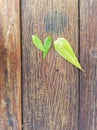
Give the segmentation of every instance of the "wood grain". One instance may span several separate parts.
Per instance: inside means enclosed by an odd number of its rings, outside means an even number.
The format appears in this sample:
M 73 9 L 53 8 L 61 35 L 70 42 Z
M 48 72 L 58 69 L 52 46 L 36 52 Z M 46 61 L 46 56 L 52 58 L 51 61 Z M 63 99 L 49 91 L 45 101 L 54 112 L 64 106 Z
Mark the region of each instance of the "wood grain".
M 80 128 L 78 129 L 83 130 L 97 130 L 97 1 L 95 0 L 80 0 L 80 56 L 81 62 L 85 70 L 85 73 L 81 73 L 80 80 Z
M 23 80 L 23 129 L 26 130 L 78 130 L 78 70 L 58 55 L 53 48 L 50 51 L 45 60 L 42 59 L 42 54 L 32 43 L 31 38 L 32 34 L 37 34 L 43 41 L 46 36 L 51 35 L 54 41 L 58 37 L 64 37 L 68 39 L 77 55 L 78 53 L 78 0 L 55 0 L 57 1 L 51 0 L 48 1 L 44 0 L 21 0 L 22 30 L 22 64 L 23 72 L 22 76 Z
M 0 0 L 0 130 L 21 130 L 21 89 L 21 58 L 20 51 L 21 53 L 20 42 L 20 1 L 18 0 Z

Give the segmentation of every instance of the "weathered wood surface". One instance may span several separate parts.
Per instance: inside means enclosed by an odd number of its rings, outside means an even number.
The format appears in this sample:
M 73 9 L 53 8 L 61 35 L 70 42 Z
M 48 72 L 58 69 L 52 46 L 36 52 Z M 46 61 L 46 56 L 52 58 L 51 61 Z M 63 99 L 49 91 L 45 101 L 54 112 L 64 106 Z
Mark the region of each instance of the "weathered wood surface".
M 22 65 L 23 71 L 22 75 L 23 81 L 23 90 L 22 94 L 23 100 L 23 129 L 26 130 L 92 130 L 97 130 L 97 99 L 97 88 L 96 90 L 97 82 L 97 41 L 97 4 L 96 0 L 91 0 L 89 1 L 85 0 L 79 1 L 80 18 L 79 21 L 80 28 L 78 28 L 78 0 L 59 0 L 55 1 L 49 0 L 50 1 L 40 0 L 42 1 L 36 0 L 35 1 L 29 0 L 21 0 L 21 8 L 22 38 Z M 21 61 L 20 34 L 20 1 L 16 0 L 0 0 L 0 130 L 22 130 L 21 104 Z M 45 60 L 42 59 L 42 55 L 40 51 L 32 45 L 31 38 L 31 34 L 35 34 L 39 35 L 42 40 L 49 35 L 53 36 L 53 40 L 60 36 L 68 39 L 72 45 L 77 55 L 79 48 L 80 50 L 80 60 L 82 65 L 85 70 L 85 73 L 80 72 L 80 83 L 79 80 L 79 75 L 77 69 L 76 69 L 62 58 L 54 51 L 53 47 L 48 55 Z M 80 48 L 78 44 L 80 39 Z M 80 38 L 79 35 L 79 30 L 80 32 Z
M 0 130 L 21 130 L 21 120 L 22 122 L 21 115 L 21 64 L 20 49 L 21 51 L 20 44 L 20 5 L 20 1 L 18 0 L 0 0 Z
M 36 34 L 43 40 L 46 36 L 51 35 L 53 38 L 53 40 L 60 36 L 68 39 L 72 45 L 77 55 L 78 53 L 78 0 L 47 0 L 49 1 L 43 0 L 22 0 L 21 3 L 22 37 L 22 64 L 23 72 L 22 76 L 23 80 L 23 129 L 26 130 L 78 130 L 78 83 L 79 85 L 78 78 L 78 72 L 76 68 L 75 68 L 62 58 L 54 51 L 53 47 L 48 55 L 45 60 L 42 59 L 42 55 L 40 51 L 35 47 L 33 45 L 31 41 L 31 35 Z
M 85 73 L 81 73 L 80 82 L 80 126 L 79 130 L 97 130 L 97 0 L 80 0 L 80 56 L 81 62 L 85 70 Z

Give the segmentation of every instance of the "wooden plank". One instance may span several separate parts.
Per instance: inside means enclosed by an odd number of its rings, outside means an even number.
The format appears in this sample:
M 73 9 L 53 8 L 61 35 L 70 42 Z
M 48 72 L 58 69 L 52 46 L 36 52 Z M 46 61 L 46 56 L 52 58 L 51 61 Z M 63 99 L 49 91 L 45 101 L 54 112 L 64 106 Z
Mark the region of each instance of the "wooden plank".
M 85 73 L 81 73 L 80 82 L 80 130 L 96 130 L 97 128 L 97 1 L 95 0 L 80 0 L 80 56 L 81 62 L 85 70 Z
M 21 53 L 20 42 L 20 1 L 18 0 L 0 0 L 0 129 L 3 130 L 21 130 L 21 58 L 20 51 Z
M 78 130 L 78 72 L 76 68 L 75 68 L 57 54 L 53 48 L 53 46 L 45 60 L 42 59 L 42 53 L 32 44 L 31 39 L 32 34 L 36 34 L 43 40 L 46 36 L 51 35 L 54 41 L 59 36 L 67 38 L 71 43 L 77 55 L 78 51 L 78 0 L 55 0 L 57 1 L 51 0 L 48 1 L 44 0 L 22 0 L 21 3 L 22 25 L 22 44 L 23 48 L 22 52 L 22 59 L 23 65 L 22 63 L 23 73 L 23 126 L 24 130 Z

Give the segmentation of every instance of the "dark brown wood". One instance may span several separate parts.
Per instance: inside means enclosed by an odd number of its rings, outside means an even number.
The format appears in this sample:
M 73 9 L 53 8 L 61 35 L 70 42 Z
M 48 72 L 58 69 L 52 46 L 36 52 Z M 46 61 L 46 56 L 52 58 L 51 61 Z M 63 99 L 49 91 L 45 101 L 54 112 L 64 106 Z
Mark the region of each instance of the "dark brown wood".
M 0 0 L 0 130 L 21 130 L 22 126 L 21 125 L 22 118 L 21 120 L 21 67 L 20 44 L 20 5 L 20 1 L 18 0 Z
M 51 35 L 54 41 L 58 37 L 64 37 L 68 39 L 77 55 L 78 53 L 78 0 L 21 0 L 22 30 L 22 52 L 23 84 L 23 126 L 24 130 L 78 130 L 78 70 L 75 68 L 56 53 L 53 47 L 50 51 L 45 60 L 43 60 L 41 52 L 32 44 L 31 37 L 32 34 L 37 34 L 43 41 L 46 36 Z
M 81 73 L 80 82 L 80 130 L 97 130 L 97 1 L 95 0 L 80 0 L 80 56 L 81 62 L 85 70 L 85 73 Z

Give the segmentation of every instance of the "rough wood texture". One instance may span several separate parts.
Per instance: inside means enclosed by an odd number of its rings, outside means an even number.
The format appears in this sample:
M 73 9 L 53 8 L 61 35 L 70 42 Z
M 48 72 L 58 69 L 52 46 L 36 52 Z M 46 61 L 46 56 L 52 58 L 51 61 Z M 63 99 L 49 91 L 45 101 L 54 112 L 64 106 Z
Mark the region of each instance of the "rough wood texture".
M 80 56 L 81 62 L 85 70 L 85 73 L 81 73 L 80 82 L 80 130 L 97 130 L 97 1 L 95 0 L 80 0 Z
M 20 7 L 20 1 L 18 0 L 0 0 L 0 130 L 21 130 L 21 66 L 20 47 L 20 19 L 19 13 L 20 15 L 20 10 L 19 5 Z
M 75 68 L 62 58 L 54 51 L 53 47 L 48 55 L 44 61 L 42 58 L 42 53 L 32 44 L 31 39 L 31 34 L 36 34 L 43 40 L 49 34 L 52 36 L 54 40 L 59 36 L 67 38 L 73 46 L 74 50 L 77 55 L 78 49 L 78 0 L 21 0 L 22 28 L 22 52 L 23 60 L 22 58 L 23 65 L 22 63 L 23 71 L 23 126 L 24 130 L 78 130 L 78 72 L 76 68 Z

